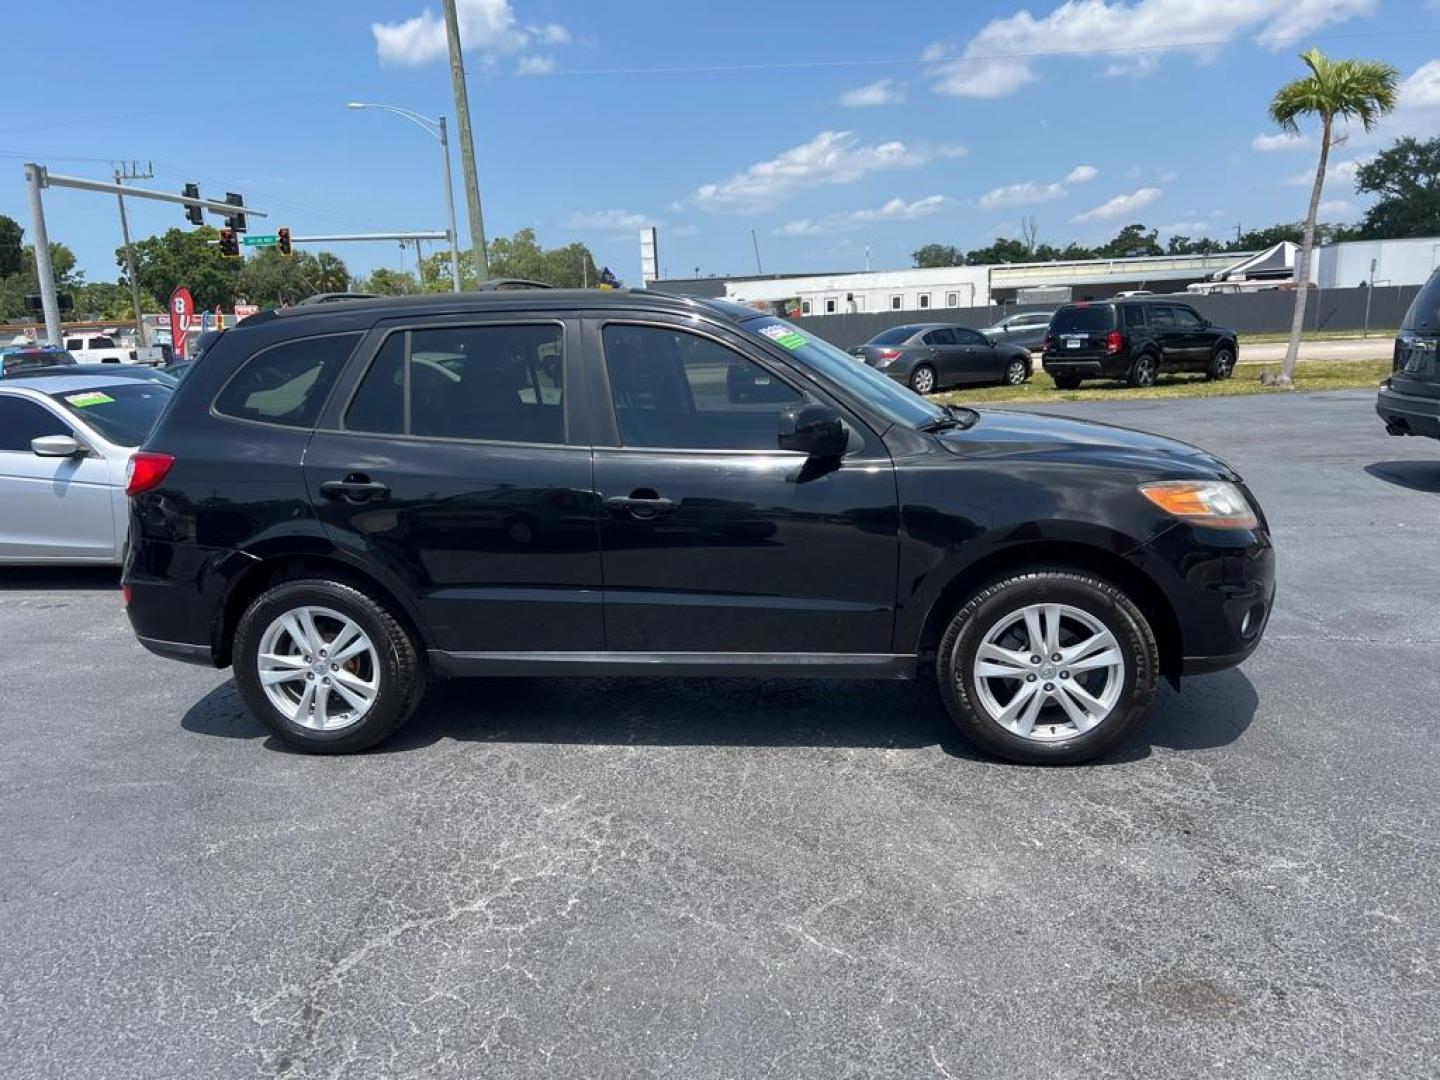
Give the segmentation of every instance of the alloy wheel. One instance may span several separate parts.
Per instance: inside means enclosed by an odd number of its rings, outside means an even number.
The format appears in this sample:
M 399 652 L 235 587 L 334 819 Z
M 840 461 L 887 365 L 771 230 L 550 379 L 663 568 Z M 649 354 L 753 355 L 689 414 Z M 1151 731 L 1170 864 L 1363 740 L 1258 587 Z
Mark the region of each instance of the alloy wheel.
M 380 659 L 374 644 L 355 620 L 329 607 L 303 606 L 289 610 L 272 621 L 260 638 L 256 665 L 259 681 L 268 700 L 285 718 L 301 727 L 318 731 L 335 731 L 356 724 L 369 712 L 379 695 Z
M 916 370 L 912 376 L 912 387 L 918 394 L 929 394 L 935 387 L 935 375 L 932 369 L 926 366 L 922 366 Z
M 971 668 L 977 699 L 991 720 L 1018 737 L 1037 742 L 1059 742 L 1082 735 L 1108 719 L 1123 693 L 1126 673 L 1125 657 L 1114 634 L 1089 612 L 1065 604 L 1031 604 L 1000 617 L 983 637 Z
M 1015 386 L 1021 385 L 1025 380 L 1025 364 L 1020 360 L 1016 359 L 1011 362 L 1006 369 L 1005 380 L 1008 385 Z

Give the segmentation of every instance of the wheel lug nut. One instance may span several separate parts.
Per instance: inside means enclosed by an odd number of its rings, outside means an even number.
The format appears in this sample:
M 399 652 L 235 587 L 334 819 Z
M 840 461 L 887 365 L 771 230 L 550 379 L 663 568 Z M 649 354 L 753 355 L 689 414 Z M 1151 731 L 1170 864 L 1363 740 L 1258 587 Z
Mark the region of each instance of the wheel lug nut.
M 1033 673 L 1026 676 L 1027 682 L 1034 682 L 1037 680 L 1037 676 Z
M 330 664 L 330 671 L 338 671 L 338 665 L 334 664 Z
M 1030 662 L 1033 664 L 1039 664 L 1043 658 L 1038 655 L 1032 655 L 1030 658 Z
M 307 680 L 314 680 L 314 672 L 307 672 L 306 676 Z
M 323 649 L 319 651 L 319 656 L 323 658 L 327 656 L 327 651 Z M 1055 658 L 1058 659 L 1058 656 Z
M 330 679 L 327 677 L 323 679 L 323 684 L 328 686 L 330 683 Z
M 308 654 L 304 656 L 304 663 L 308 663 L 312 662 L 312 657 Z
M 1047 692 L 1053 692 L 1054 688 L 1053 684 L 1047 682 L 1044 686 L 1044 690 Z
M 1054 653 L 1051 658 L 1053 662 L 1059 662 L 1062 658 L 1060 653 Z M 322 651 L 322 656 L 324 655 Z
M 1062 680 L 1070 678 L 1068 671 L 1061 671 L 1059 676 Z

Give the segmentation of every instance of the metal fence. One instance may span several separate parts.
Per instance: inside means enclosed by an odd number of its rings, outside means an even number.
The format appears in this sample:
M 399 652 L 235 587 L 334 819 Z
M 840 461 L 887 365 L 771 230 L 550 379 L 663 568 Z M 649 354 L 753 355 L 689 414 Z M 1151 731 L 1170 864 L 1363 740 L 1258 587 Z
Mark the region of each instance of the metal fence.
M 911 323 L 944 322 L 979 329 L 1021 312 L 1053 310 L 1053 306 L 1018 305 L 958 308 L 809 316 L 799 320 L 808 330 L 844 349 L 863 343 L 888 327 Z M 1242 333 L 1288 332 L 1293 316 L 1295 295 L 1289 291 L 1271 291 L 1258 293 L 1202 296 L 1179 294 L 1173 298 L 1192 306 L 1209 320 Z M 1366 288 L 1311 290 L 1307 303 L 1306 330 L 1361 331 L 1367 324 L 1367 295 L 1373 291 Z M 1384 330 L 1397 328 L 1420 286 L 1381 286 L 1369 296 L 1368 327 Z

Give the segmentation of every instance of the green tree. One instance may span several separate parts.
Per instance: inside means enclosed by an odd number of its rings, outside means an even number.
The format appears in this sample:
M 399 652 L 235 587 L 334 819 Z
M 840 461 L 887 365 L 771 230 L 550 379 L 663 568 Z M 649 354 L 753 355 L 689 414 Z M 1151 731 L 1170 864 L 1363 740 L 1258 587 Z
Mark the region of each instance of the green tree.
M 0 214 L 0 279 L 19 273 L 23 266 L 23 240 L 24 230 L 14 219 Z
M 1148 229 L 1142 224 L 1130 224 L 1121 229 L 1117 235 L 1094 252 L 1096 258 L 1117 258 L 1164 255 L 1164 250 L 1158 242 L 1158 230 Z
M 359 281 L 357 287 L 359 291 L 382 295 L 409 295 L 420 291 L 414 276 L 407 271 L 397 271 L 382 267 L 375 270 L 368 277 Z M 462 268 L 464 263 L 462 254 Z M 446 272 L 448 276 L 448 262 Z
M 1166 253 L 1171 255 L 1212 254 L 1223 250 L 1222 245 L 1216 240 L 1209 238 L 1192 239 L 1182 235 L 1175 235 L 1169 238 L 1166 248 Z
M 83 284 L 74 291 L 74 301 L 73 316 L 80 318 L 133 321 L 134 315 L 131 295 L 127 284 L 115 282 L 96 282 Z M 162 311 L 164 306 L 153 297 L 142 291 L 141 300 L 143 311 Z
M 217 230 L 209 226 L 201 226 L 191 230 L 172 228 L 160 236 L 151 236 L 135 243 L 136 271 L 142 289 L 165 302 L 174 289 L 182 286 L 188 288 L 198 308 L 207 309 L 222 305 L 228 308 L 234 304 L 236 280 L 240 271 L 240 260 L 226 259 L 208 242 L 219 238 Z M 123 249 L 117 249 L 117 264 L 123 268 L 125 264 Z
M 1359 193 L 1378 197 L 1377 201 L 1366 211 L 1360 234 L 1366 239 L 1381 239 L 1436 235 L 1440 230 L 1440 137 L 1421 142 L 1411 137 L 1404 137 L 1357 170 L 1356 188 Z
M 0 320 L 16 320 L 26 318 L 34 314 L 27 307 L 26 296 L 40 292 L 33 250 L 27 247 L 21 251 L 21 266 L 18 272 L 0 278 Z M 50 245 L 50 257 L 58 291 L 73 293 L 84 285 L 84 275 L 76 269 L 77 260 L 73 252 L 64 244 L 53 241 Z
M 1320 152 L 1306 217 L 1296 278 L 1294 314 L 1288 347 L 1277 383 L 1283 386 L 1292 386 L 1307 301 L 1318 211 L 1330 152 L 1335 140 L 1335 120 L 1358 120 L 1368 133 L 1382 116 L 1396 108 L 1398 71 L 1389 63 L 1349 59 L 1333 61 L 1315 47 L 1300 55 L 1310 73 L 1279 88 L 1270 105 L 1270 117 L 1284 131 L 1298 135 L 1300 119 L 1314 117 L 1321 122 Z
M 312 275 L 311 282 L 317 292 L 343 292 L 348 290 L 351 282 L 351 276 L 343 261 L 332 252 L 320 251 L 314 257 L 313 267 L 308 267 L 307 272 Z
M 956 246 L 932 243 L 924 245 L 912 253 L 913 264 L 915 268 L 937 268 L 965 265 L 965 255 Z
M 577 242 L 560 248 L 544 249 L 538 243 L 533 229 L 520 229 L 513 237 L 500 237 L 491 241 L 488 249 L 491 278 L 522 278 L 564 288 L 597 287 L 599 270 L 587 246 Z M 448 291 L 451 287 L 449 251 L 441 251 L 423 259 L 422 277 L 427 291 Z M 479 284 L 471 251 L 460 252 L 461 287 L 474 288 Z
M 987 247 L 966 252 L 965 261 L 968 265 L 991 265 L 1007 263 L 1018 263 L 1032 261 L 1032 251 L 1023 241 L 1001 237 Z

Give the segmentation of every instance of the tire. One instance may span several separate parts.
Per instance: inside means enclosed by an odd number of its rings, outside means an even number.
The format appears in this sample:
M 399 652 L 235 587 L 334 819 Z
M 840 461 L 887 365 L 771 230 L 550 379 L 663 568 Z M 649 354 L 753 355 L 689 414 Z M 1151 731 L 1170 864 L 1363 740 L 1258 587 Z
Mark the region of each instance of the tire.
M 1029 377 L 1029 367 L 1022 358 L 1017 357 L 1010 360 L 1005 367 L 1002 377 L 1002 385 L 1015 386 L 1023 385 Z
M 1126 383 L 1133 388 L 1145 388 L 1155 385 L 1159 372 L 1159 364 L 1157 358 L 1151 354 L 1145 353 L 1136 358 L 1126 376 Z
M 1081 381 L 1078 377 L 1068 376 L 1054 376 L 1053 379 L 1055 386 L 1058 390 L 1073 390 L 1079 388 Z
M 1235 363 L 1235 353 L 1229 345 L 1221 345 L 1212 356 L 1206 371 L 1207 379 L 1214 381 L 1228 379 L 1233 375 Z
M 337 754 L 365 750 L 387 738 L 409 717 L 423 694 L 425 678 L 420 651 L 408 630 L 383 606 L 349 584 L 327 579 L 294 579 L 276 584 L 251 603 L 238 621 L 233 650 L 236 683 L 249 712 L 285 744 L 308 753 Z M 344 641 L 335 658 L 328 658 L 311 644 L 317 639 L 323 648 L 348 633 L 352 626 L 359 632 Z M 329 673 L 323 672 L 327 659 L 334 659 Z M 270 677 L 268 689 L 262 682 L 262 673 Z M 346 657 L 363 640 L 364 648 Z
M 1056 569 L 1039 569 L 1009 576 L 986 587 L 956 613 L 941 640 L 936 671 L 945 705 L 958 729 L 970 740 L 998 757 L 1026 764 L 1073 764 L 1093 759 L 1108 750 L 1143 718 L 1155 693 L 1160 657 L 1154 635 L 1143 614 L 1121 590 L 1092 574 Z M 1032 650 L 1031 633 L 1024 611 L 1038 611 L 1036 624 L 1043 634 L 1049 632 L 1049 612 L 1058 613 L 1059 656 L 1087 641 L 1094 643 L 1070 662 L 1091 664 L 1073 671 Z M 976 664 L 982 646 L 996 647 L 985 660 L 988 676 Z M 1083 704 L 1070 688 L 1085 692 L 1098 707 Z M 1114 653 L 1114 664 L 1094 665 Z M 1006 709 L 1020 707 L 1007 721 Z M 995 674 L 1014 669 L 1016 677 Z
M 922 395 L 934 392 L 937 388 L 936 370 L 928 364 L 919 364 L 912 372 L 909 383 L 911 389 Z

